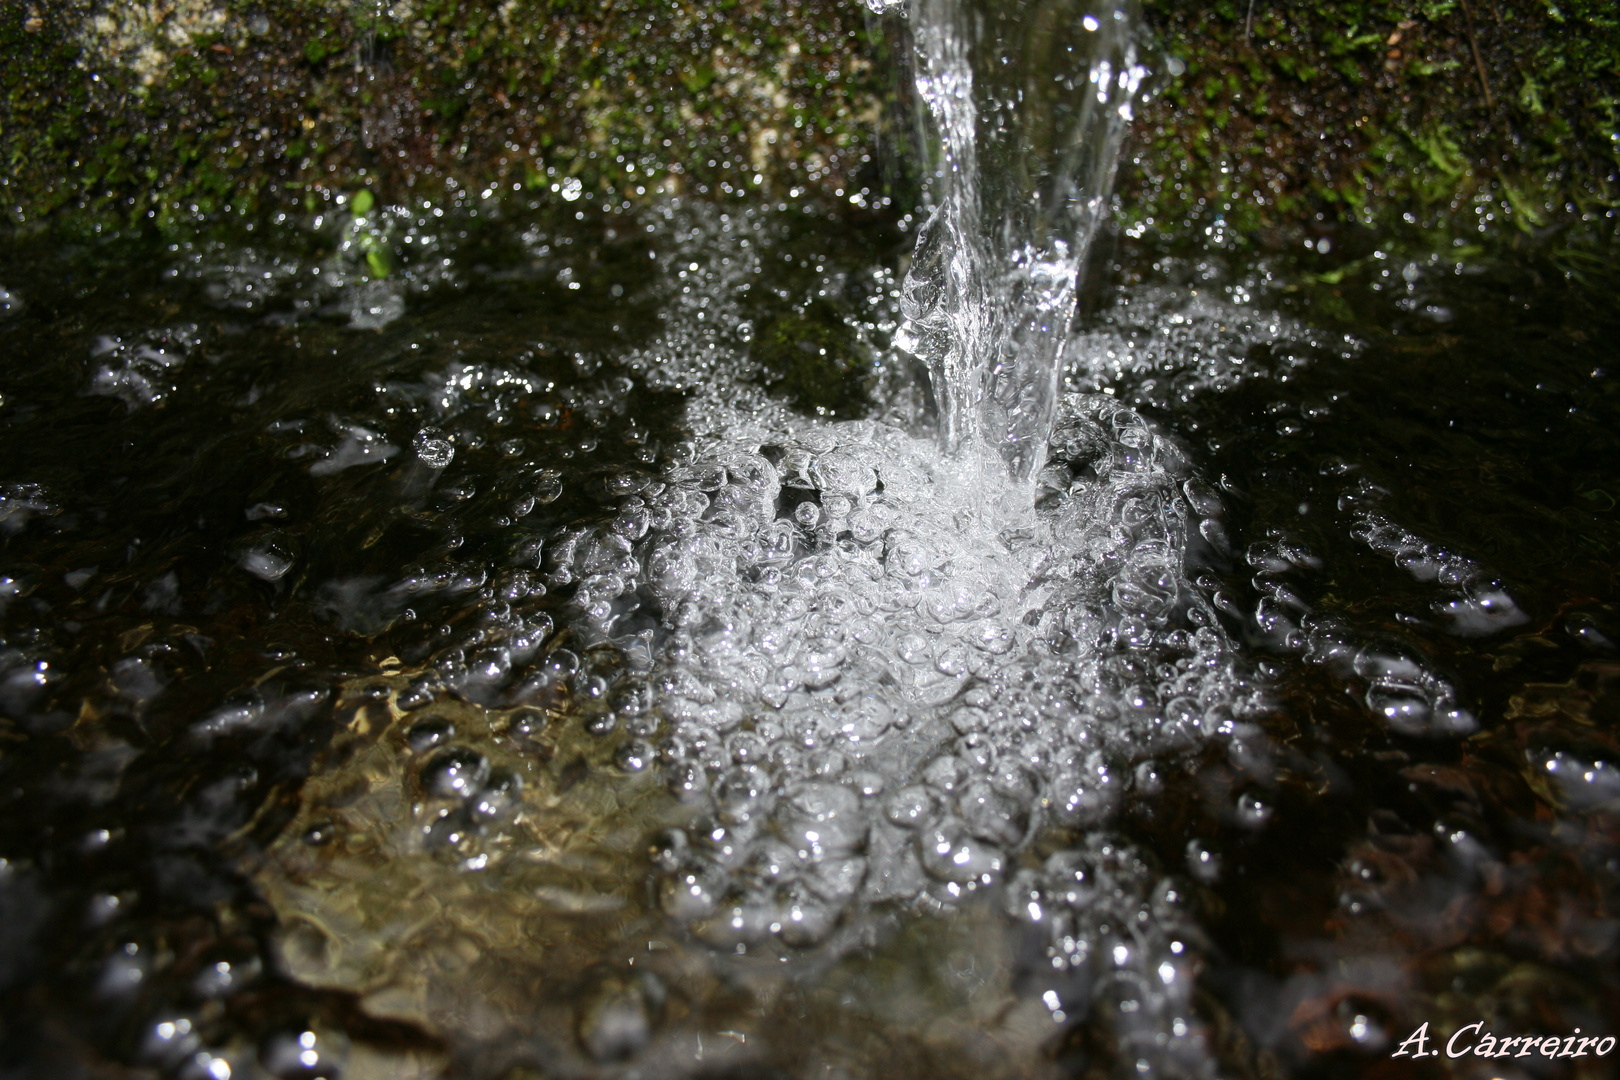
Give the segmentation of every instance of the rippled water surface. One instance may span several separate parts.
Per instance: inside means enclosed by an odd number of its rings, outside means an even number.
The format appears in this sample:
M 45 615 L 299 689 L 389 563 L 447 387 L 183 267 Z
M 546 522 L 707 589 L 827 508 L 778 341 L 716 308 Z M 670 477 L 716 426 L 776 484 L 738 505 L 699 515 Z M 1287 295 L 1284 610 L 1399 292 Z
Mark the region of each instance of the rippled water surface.
M 1496 259 L 1412 257 L 1370 236 L 1296 237 L 1259 256 L 1110 240 L 1089 277 L 1032 511 L 1019 512 L 938 448 L 926 365 L 895 350 L 912 221 L 673 202 L 641 213 L 389 218 L 400 267 L 373 281 L 347 214 L 270 242 L 69 245 L 13 237 L 0 248 L 0 799 L 0 970 L 8 1067 L 16 1076 L 351 1077 L 1310 1075 L 1387 1072 L 1394 1039 L 1480 1020 L 1503 1035 L 1616 1031 L 1620 782 L 1616 721 L 1617 307 L 1603 264 L 1547 247 Z M 1609 1075 L 1613 1061 L 1468 1060 L 1419 1066 L 1471 1076 Z

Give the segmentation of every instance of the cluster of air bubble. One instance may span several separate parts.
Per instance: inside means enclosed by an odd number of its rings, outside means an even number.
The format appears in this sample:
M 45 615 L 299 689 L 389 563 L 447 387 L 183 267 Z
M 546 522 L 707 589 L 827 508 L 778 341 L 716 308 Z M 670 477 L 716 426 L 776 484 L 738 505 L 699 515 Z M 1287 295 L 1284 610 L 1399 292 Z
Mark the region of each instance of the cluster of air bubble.
M 36 483 L 0 483 L 0 535 L 12 535 L 21 531 L 32 519 L 53 517 L 62 513 L 62 508 L 43 485 Z M 0 610 L 3 610 L 4 599 L 0 599 Z
M 1290 370 L 1326 357 L 1350 358 L 1361 346 L 1352 336 L 1327 334 L 1278 313 L 1257 308 L 1253 300 L 1272 286 L 1272 273 L 1263 265 L 1234 277 L 1219 259 L 1207 256 L 1186 266 L 1168 258 L 1154 268 L 1186 280 L 1181 284 L 1144 287 L 1125 294 L 1068 344 L 1066 386 L 1085 391 L 1127 383 L 1132 400 L 1169 408 L 1208 391 L 1225 391 L 1252 377 L 1286 377 Z M 1456 688 L 1407 645 L 1390 637 L 1372 641 L 1334 614 L 1319 609 L 1306 598 L 1303 580 L 1323 569 L 1322 560 L 1295 534 L 1275 529 L 1245 552 L 1232 552 L 1217 493 L 1194 480 L 1187 493 L 1202 517 L 1199 536 L 1220 557 L 1240 557 L 1252 568 L 1259 601 L 1246 608 L 1209 574 L 1197 577 L 1219 611 L 1257 630 L 1271 648 L 1299 655 L 1360 683 L 1367 708 L 1393 731 L 1404 735 L 1461 736 L 1477 730 L 1477 720 L 1459 703 Z M 1324 475 L 1344 477 L 1337 508 L 1351 514 L 1350 536 L 1390 559 L 1420 582 L 1437 584 L 1442 591 L 1429 610 L 1453 633 L 1474 637 L 1521 624 L 1527 618 L 1502 585 L 1471 559 L 1426 540 L 1396 523 L 1381 508 L 1386 491 L 1358 474 L 1356 465 L 1334 460 L 1323 466 Z M 1298 433 L 1301 421 L 1330 407 L 1325 403 L 1302 405 L 1299 416 L 1278 418 L 1280 433 Z
M 661 204 L 635 223 L 668 273 L 655 298 L 662 326 L 618 361 L 648 387 L 690 392 L 685 443 L 659 448 L 623 412 L 632 384 L 615 374 L 590 387 L 598 361 L 575 355 L 576 385 L 559 389 L 523 360 L 460 356 L 422 377 L 376 388 L 388 417 L 414 417 L 414 433 L 362 414 L 272 424 L 283 457 L 318 480 L 389 460 L 402 504 L 484 532 L 494 546 L 444 551 L 392 581 L 358 577 L 313 586 L 313 602 L 346 631 L 370 635 L 428 613 L 460 611 L 436 629 L 423 621 L 417 672 L 395 700 L 409 712 L 450 694 L 483 706 L 568 706 L 595 733 L 620 739 L 620 767 L 659 779 L 689 811 L 656 845 L 658 903 L 696 938 L 724 951 L 839 950 L 875 905 L 927 911 L 997 900 L 1044 942 L 1038 994 L 1060 1024 L 1106 1002 L 1139 1070 L 1197 1071 L 1207 1059 L 1189 1003 L 1196 951 L 1177 887 L 1107 832 L 1127 800 L 1154 797 L 1168 772 L 1210 740 L 1252 741 L 1258 700 L 1188 563 L 1191 543 L 1218 508 L 1176 445 L 1106 394 L 1057 395 L 1058 363 L 1089 238 L 1102 212 L 1117 139 L 1140 81 L 1124 11 L 1042 3 L 990 14 L 991 34 L 975 39 L 968 6 L 940 1 L 913 11 L 925 97 L 943 126 L 948 173 L 904 290 L 878 270 L 861 282 L 816 263 L 820 295 L 869 300 L 873 316 L 852 328 L 863 349 L 883 356 L 890 332 L 930 363 L 951 455 L 918 433 L 918 393 L 898 365 L 877 364 L 876 419 L 835 424 L 804 419 L 762 391 L 750 352 L 749 293 L 774 288 L 769 215 Z M 371 329 L 398 317 L 410 289 L 453 280 L 436 250 L 378 282 L 371 227 L 350 213 L 336 260 L 315 266 L 242 253 L 193 258 L 193 272 L 217 305 L 274 322 L 326 316 Z M 492 782 L 481 759 L 424 742 L 423 790 L 446 802 L 444 845 L 477 828 Z M 241 570 L 274 584 L 300 557 L 278 505 L 250 507 L 257 529 L 236 554 Z M 587 273 L 560 236 L 523 235 L 530 271 L 572 291 Z M 1053 20 L 1068 20 L 1058 51 L 1000 70 L 998 49 L 1038 42 Z M 586 518 L 550 531 L 529 523 L 569 485 Z M 601 469 L 580 459 L 609 428 L 628 444 L 630 464 Z M 574 426 L 542 458 L 509 431 L 560 425 L 565 410 Z M 502 475 L 464 471 L 460 453 L 501 439 Z M 1035 840 L 1061 829 L 1073 845 L 1035 869 L 1021 868 Z M 210 719 L 215 736 L 260 724 L 259 713 L 224 711 Z M 389 237 L 396 252 L 420 234 L 405 222 Z
M 657 846 L 660 904 L 700 939 L 727 951 L 834 947 L 876 903 L 939 911 L 983 895 L 1017 898 L 1018 916 L 1045 926 L 1053 969 L 1049 1004 L 1059 1022 L 1098 995 L 1129 1002 L 1129 1023 L 1142 1026 L 1143 1054 L 1164 1066 L 1203 1058 L 1186 996 L 1192 960 L 1178 923 L 1155 915 L 1153 888 L 1114 866 L 1137 861 L 1125 847 L 1060 856 L 1008 887 L 1020 853 L 1042 831 L 1104 829 L 1127 799 L 1153 797 L 1166 770 L 1210 739 L 1233 739 L 1260 701 L 1185 564 L 1189 532 L 1200 524 L 1186 492 L 1197 489 L 1182 452 L 1129 409 L 1100 394 L 1063 399 L 1032 517 L 1004 516 L 933 443 L 873 421 L 764 427 L 735 414 L 731 431 L 675 448 L 661 477 L 624 476 L 616 513 L 602 524 L 564 530 L 544 545 L 545 585 L 567 599 L 576 641 L 632 659 L 615 677 L 584 688 L 596 731 L 623 730 L 622 768 L 653 771 L 691 808 L 692 824 L 664 835 Z
M 1527 622 L 1528 618 L 1498 580 L 1490 578 L 1475 561 L 1428 541 L 1371 508 L 1358 509 L 1350 535 L 1374 551 L 1390 557 L 1419 582 L 1437 582 L 1448 594 L 1434 603 L 1434 612 L 1448 621 L 1451 632 L 1464 636 L 1483 636 Z
M 1207 257 L 1187 264 L 1168 257 L 1152 264 L 1154 270 L 1184 283 L 1144 285 L 1120 292 L 1106 309 L 1070 338 L 1064 350 L 1065 389 L 1091 393 L 1128 386 L 1135 401 L 1165 409 L 1210 391 L 1224 392 L 1251 378 L 1281 376 L 1323 358 L 1349 359 L 1360 346 L 1350 335 L 1326 333 L 1279 312 L 1257 306 L 1256 301 L 1273 287 L 1273 273 L 1263 265 L 1248 273 L 1234 275 L 1217 259 Z
M 119 398 L 132 410 L 161 403 L 176 390 L 175 377 L 190 355 L 202 341 L 197 325 L 188 324 L 168 329 L 152 330 L 127 336 L 103 335 L 96 338 L 90 349 L 91 362 L 96 366 L 88 388 L 91 394 Z
M 165 276 L 197 281 L 211 305 L 245 316 L 262 316 L 266 326 L 287 325 L 312 318 L 338 322 L 356 330 L 379 330 L 405 315 L 407 298 L 461 283 L 461 273 L 451 255 L 451 240 L 443 226 L 444 209 L 427 202 L 380 205 L 366 192 L 354 199 L 342 198 L 307 217 L 306 228 L 331 243 L 331 254 L 319 260 L 267 250 L 214 243 L 175 244 L 178 260 Z
M 1317 608 L 1303 595 L 1301 578 L 1323 569 L 1323 562 L 1296 536 L 1276 528 L 1243 555 L 1256 574 L 1252 581 L 1261 595 L 1252 613 L 1246 612 L 1227 593 L 1215 591 L 1214 606 L 1256 627 L 1273 648 L 1294 653 L 1360 681 L 1368 710 L 1395 733 L 1412 736 L 1467 736 L 1478 729 L 1476 717 L 1459 703 L 1456 688 L 1408 644 L 1388 634 L 1371 640 L 1353 630 L 1345 619 Z M 1427 540 L 1392 520 L 1380 507 L 1387 492 L 1364 477 L 1356 477 L 1357 467 L 1335 459 L 1324 466 L 1324 473 L 1344 476 L 1347 482 L 1339 494 L 1339 508 L 1351 513 L 1350 535 L 1376 553 L 1388 557 L 1420 583 L 1437 585 L 1442 594 L 1430 604 L 1430 614 L 1442 619 L 1450 632 L 1462 636 L 1480 636 L 1525 623 L 1528 618 L 1497 579 L 1492 578 L 1474 560 Z M 1206 536 L 1225 545 L 1217 508 L 1206 523 Z
M 1195 945 L 1201 935 L 1188 910 L 1189 898 L 1184 887 L 1154 871 L 1129 845 L 1100 832 L 1089 836 L 1081 845 L 1051 855 L 1039 869 L 1019 870 L 1003 894 L 1008 916 L 1029 926 L 1045 929 L 1047 967 L 1030 973 L 1029 981 L 1059 1024 L 1104 999 L 1113 1002 L 1115 1054 L 1128 1073 L 1194 1076 L 1209 1073 L 1209 1039 L 1195 1015 L 1192 998 L 1200 963 Z
M 1463 736 L 1474 732 L 1478 725 L 1473 715 L 1459 704 L 1454 684 L 1434 671 L 1422 657 L 1396 639 L 1369 639 L 1353 630 L 1345 620 L 1329 612 L 1318 610 L 1299 593 L 1295 579 L 1300 573 L 1322 569 L 1322 561 L 1296 538 L 1275 530 L 1265 540 L 1254 544 L 1245 555 L 1248 563 L 1257 572 L 1253 582 L 1261 594 L 1251 620 L 1275 648 L 1300 654 L 1307 660 L 1324 665 L 1360 682 L 1368 709 L 1392 730 L 1405 735 Z M 1217 592 L 1216 604 L 1231 604 L 1232 615 L 1243 617 L 1236 605 Z
M 668 202 L 652 209 L 646 229 L 654 244 L 650 257 L 668 259 L 674 276 L 661 298 L 659 317 L 664 326 L 654 343 L 628 358 L 653 387 L 686 390 L 709 386 L 716 377 L 743 384 L 755 373 L 746 366 L 745 349 L 753 328 L 744 317 L 740 303 L 751 291 L 764 287 L 770 279 L 762 275 L 764 251 L 770 245 L 757 211 L 715 212 Z M 738 385 L 735 390 L 748 394 L 747 385 Z M 573 273 L 566 264 L 560 272 Z
M 1153 797 L 1165 771 L 1209 740 L 1250 738 L 1257 693 L 1236 662 L 1205 591 L 1188 580 L 1188 539 L 1209 513 L 1180 450 L 1107 395 L 1056 396 L 1057 356 L 1068 331 L 1081 264 L 1105 194 L 1117 137 L 1139 83 L 1125 13 L 1043 5 L 992 18 L 996 33 L 977 37 L 965 6 L 941 2 L 912 12 L 922 65 L 919 86 L 941 126 L 947 167 L 942 202 L 919 239 L 896 341 L 929 361 L 949 455 L 897 423 L 808 423 L 749 388 L 748 329 L 737 298 L 767 284 L 755 222 L 667 210 L 647 230 L 672 251 L 677 284 L 662 307 L 663 332 L 627 360 L 651 385 L 691 390 L 687 442 L 669 449 L 659 473 L 625 470 L 591 482 L 606 518 L 560 529 L 537 545 L 541 586 L 571 629 L 568 647 L 518 653 L 497 633 L 478 655 L 440 653 L 438 686 L 481 700 L 534 702 L 565 691 L 596 733 L 619 732 L 623 769 L 656 774 L 690 810 L 687 825 L 663 834 L 655 848 L 660 906 L 701 941 L 730 952 L 838 949 L 874 904 L 935 911 L 994 896 L 1043 933 L 1049 971 L 1040 997 L 1060 1023 L 1108 999 L 1139 1070 L 1197 1071 L 1208 1061 L 1188 1000 L 1195 964 L 1175 888 L 1104 831 L 1128 798 Z M 998 70 L 1000 47 L 1070 15 L 1084 46 Z M 1008 883 L 1033 839 L 1057 828 L 1092 838 Z M 532 679 L 515 675 L 520 660 L 538 665 Z
M 1205 596 L 1186 580 L 1187 470 L 1181 454 L 1132 412 L 1101 396 L 1065 399 L 1034 521 L 1010 525 L 994 517 L 931 446 L 890 427 L 860 422 L 801 427 L 758 442 L 738 440 L 691 446 L 663 479 L 625 496 L 605 527 L 567 532 L 546 551 L 547 583 L 570 591 L 580 631 L 607 643 L 651 633 L 658 645 L 649 694 L 618 689 L 617 715 L 637 734 L 623 757 L 632 767 L 659 762 L 682 798 L 713 801 L 715 825 L 692 842 L 686 885 L 671 888 L 670 909 L 720 939 L 818 938 L 797 925 L 811 917 L 824 934 L 852 899 L 930 898 L 945 904 L 1001 878 L 1007 856 L 1044 824 L 1087 826 L 1107 820 L 1142 762 L 1201 744 L 1246 690 Z M 816 879 L 835 877 L 795 919 L 783 906 L 790 879 Z M 743 870 L 758 843 L 779 861 L 793 855 L 764 879 Z
M 668 267 L 672 279 L 663 283 L 657 293 L 659 332 L 650 343 L 632 349 L 622 358 L 650 387 L 694 393 L 687 410 L 686 428 L 695 434 L 719 437 L 735 426 L 736 413 L 747 412 L 760 430 L 782 427 L 794 413 L 784 401 L 767 395 L 760 385 L 763 371 L 751 348 L 757 332 L 751 308 L 773 301 L 802 312 L 811 302 L 840 299 L 856 352 L 871 358 L 871 395 L 878 417 L 912 427 L 925 411 L 919 388 L 901 365 L 883 360 L 900 319 L 899 292 L 892 268 L 880 265 L 852 267 L 822 255 L 796 253 L 779 242 L 789 204 L 729 211 L 671 198 L 642 215 L 650 257 Z M 543 237 L 524 237 L 534 256 L 556 263 L 559 282 L 573 280 L 575 260 Z M 784 272 L 807 282 L 796 290 L 783 282 Z

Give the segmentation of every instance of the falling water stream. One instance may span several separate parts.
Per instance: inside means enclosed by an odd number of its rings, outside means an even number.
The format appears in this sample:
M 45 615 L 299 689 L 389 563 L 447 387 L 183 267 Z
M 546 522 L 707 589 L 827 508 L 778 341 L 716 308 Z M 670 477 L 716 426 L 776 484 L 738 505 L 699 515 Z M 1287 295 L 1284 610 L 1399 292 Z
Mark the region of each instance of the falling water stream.
M 937 207 L 922 227 L 902 294 L 906 322 L 896 343 L 925 358 L 938 396 L 942 442 L 947 453 L 969 457 L 987 450 L 1004 459 L 1014 481 L 1026 481 L 1041 467 L 1056 405 L 1060 352 L 1075 312 L 1077 287 L 1095 234 L 1104 221 L 1120 143 L 1146 70 L 1136 63 L 1133 21 L 1129 9 L 1071 3 L 979 4 L 950 2 L 915 4 L 910 14 L 917 55 L 917 90 L 934 122 L 940 182 Z
M 15 1075 L 227 1077 L 993 1077 L 1370 1075 L 1411 1027 L 1484 1021 L 1512 1034 L 1613 1030 L 1616 989 L 1615 498 L 1614 294 L 1602 269 L 1568 252 L 1487 266 L 1345 231 L 1246 254 L 1212 228 L 1204 248 L 1178 250 L 1111 233 L 1110 183 L 1133 104 L 1153 78 L 1129 9 L 1067 1 L 915 0 L 906 17 L 935 185 L 918 214 L 669 198 L 644 209 L 468 200 L 446 218 L 428 205 L 323 210 L 296 245 L 263 239 L 81 247 L 14 235 L 0 244 L 0 799 L 0 987 L 9 1003 L 4 1063 Z M 361 229 L 386 231 L 402 265 L 383 281 L 366 274 Z

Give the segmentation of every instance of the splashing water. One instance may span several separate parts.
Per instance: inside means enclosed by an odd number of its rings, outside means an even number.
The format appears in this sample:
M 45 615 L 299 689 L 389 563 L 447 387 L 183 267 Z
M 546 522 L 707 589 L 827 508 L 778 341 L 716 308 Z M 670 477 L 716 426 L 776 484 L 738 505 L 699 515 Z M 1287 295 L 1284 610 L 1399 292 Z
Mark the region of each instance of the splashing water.
M 1018 992 L 1046 1029 L 1105 1011 L 1137 1074 L 1198 1072 L 1210 1059 L 1190 998 L 1198 960 L 1183 890 L 1110 830 L 1126 800 L 1153 797 L 1169 770 L 1214 739 L 1258 777 L 1269 767 L 1253 714 L 1260 699 L 1188 566 L 1202 520 L 1219 509 L 1178 446 L 1108 396 L 1057 393 L 1082 265 L 1103 212 L 1120 136 L 1141 81 L 1127 9 L 1060 3 L 995 5 L 924 0 L 911 12 L 920 92 L 940 130 L 940 193 L 898 297 L 904 317 L 894 343 L 927 361 L 945 448 L 910 431 L 904 388 L 888 385 L 885 418 L 831 423 L 798 416 L 753 388 L 742 301 L 770 246 L 762 219 L 671 204 L 648 229 L 681 281 L 663 306 L 664 331 L 624 361 L 651 386 L 688 392 L 684 443 L 592 482 L 604 510 L 522 547 L 527 595 L 546 595 L 567 636 L 541 647 L 551 630 L 519 612 L 432 659 L 432 675 L 398 693 L 399 708 L 420 709 L 441 693 L 500 709 L 561 708 L 584 714 L 586 731 L 616 740 L 613 758 L 630 787 L 654 779 L 670 799 L 654 849 L 656 908 L 700 951 L 785 962 L 841 956 L 868 940 L 880 914 L 1000 906 L 1041 955 Z M 468 802 L 465 813 L 424 820 L 402 850 L 454 850 L 465 873 L 494 872 L 500 846 L 479 841 L 480 756 L 423 749 L 422 791 Z M 447 424 L 478 386 L 521 383 L 513 373 L 456 370 L 420 389 Z M 620 1042 L 585 1024 L 579 1042 L 589 1057 L 619 1057 Z
M 1356 335 L 1315 328 L 1289 265 L 1137 251 L 1119 298 L 1074 334 L 1065 300 L 1033 322 L 1028 252 L 1082 252 L 1087 232 L 1035 213 L 1053 157 L 994 102 L 1035 96 L 1023 43 L 1067 47 L 1123 28 L 1076 10 L 1054 40 L 1008 12 L 915 8 L 926 74 L 929 43 L 966 65 L 972 139 L 958 147 L 905 304 L 942 264 L 973 288 L 907 322 L 889 234 L 788 206 L 669 200 L 559 228 L 540 195 L 535 221 L 440 222 L 428 205 L 340 215 L 308 258 L 205 244 L 135 265 L 107 268 L 101 248 L 6 266 L 0 326 L 18 362 L 4 371 L 0 689 L 11 813 L 0 883 L 17 965 L 57 956 L 65 979 L 31 1001 L 78 999 L 84 1040 L 165 1075 L 570 1076 L 1248 1076 L 1234 1022 L 1283 1068 L 1355 1052 L 1374 1072 L 1401 1032 L 1488 993 L 1508 1009 L 1565 999 L 1562 1028 L 1591 1023 L 1591 1005 L 1543 986 L 1600 988 L 1614 885 L 1613 625 L 1605 524 L 1614 397 L 1602 340 L 1577 304 L 1562 329 L 1508 311 L 1502 296 L 1580 298 L 1442 260 L 1362 269 Z M 926 436 L 926 387 L 890 345 L 900 326 L 960 415 L 951 455 Z M 1041 424 L 985 390 L 1045 387 L 1041 357 L 1065 335 L 1063 384 Z M 386 282 L 365 280 L 362 242 L 391 228 L 411 255 Z M 814 420 L 808 370 L 859 384 Z M 1117 106 L 1127 37 L 1105 53 Z M 23 1028 L 79 1023 L 50 1003 Z M 1573 528 L 1556 546 L 1533 523 Z
M 656 468 L 601 477 L 608 513 L 556 531 L 537 546 L 543 591 L 563 602 L 570 639 L 526 668 L 546 632 L 515 616 L 507 633 L 486 633 L 474 655 L 448 649 L 434 664 L 444 689 L 469 701 L 518 708 L 569 700 L 597 735 L 616 734 L 623 773 L 658 777 L 675 802 L 654 851 L 657 907 L 707 948 L 756 957 L 840 956 L 866 937 L 877 910 L 938 911 L 996 898 L 1045 950 L 1024 996 L 1060 1025 L 1110 1000 L 1137 1072 L 1198 1070 L 1209 1058 L 1189 999 L 1196 961 L 1179 889 L 1106 829 L 1128 795 L 1152 796 L 1163 770 L 1212 738 L 1231 742 L 1234 760 L 1265 768 L 1258 728 L 1247 720 L 1257 698 L 1203 592 L 1188 580 L 1189 541 L 1211 505 L 1180 449 L 1107 395 L 1057 395 L 1059 365 L 1085 256 L 1102 216 L 1120 136 L 1140 81 L 1127 10 L 1055 2 L 998 6 L 924 0 L 912 11 L 920 92 L 940 130 L 941 189 L 903 287 L 897 344 L 928 363 L 947 452 L 890 421 L 807 421 L 750 390 L 733 331 L 745 321 L 738 300 L 766 245 L 750 218 L 670 208 L 661 229 L 685 284 L 665 309 L 665 333 L 627 360 L 650 384 L 688 391 L 687 439 Z M 429 821 L 419 843 L 464 849 L 473 830 Z M 613 1057 L 619 1044 L 593 1029 L 580 1037 L 589 1055 Z M 445 788 L 443 755 L 425 764 L 424 791 Z M 1044 862 L 1030 857 L 1038 837 L 1066 836 Z M 451 372 L 445 394 L 469 380 Z
M 917 89 L 938 128 L 939 203 L 921 231 L 902 295 L 906 321 L 897 342 L 926 360 L 939 399 L 942 439 L 947 452 L 960 456 L 999 455 L 1014 480 L 1028 481 L 1040 467 L 1057 394 L 1059 355 L 1073 319 L 1077 286 L 1093 236 L 1103 219 L 1120 143 L 1146 70 L 1137 64 L 1129 9 L 1059 0 L 1009 4 L 973 3 L 969 0 L 918 0 L 911 14 L 917 57 Z
M 1245 720 L 1258 701 L 1203 593 L 1187 579 L 1189 538 L 1216 499 L 1198 485 L 1181 450 L 1107 395 L 1057 395 L 1059 368 L 1085 255 L 1102 216 L 1120 136 L 1141 80 L 1126 10 L 1059 3 L 976 7 L 953 0 L 925 0 L 912 11 L 921 93 L 940 130 L 942 188 L 900 295 L 905 321 L 895 339 L 929 364 L 946 452 L 886 422 L 813 423 L 713 386 L 718 326 L 736 314 L 710 302 L 749 258 L 689 264 L 699 309 L 674 314 L 669 337 L 642 358 L 649 374 L 696 392 L 687 420 L 694 434 L 660 475 L 622 478 L 619 511 L 609 520 L 564 531 L 545 546 L 546 586 L 571 593 L 581 641 L 631 657 L 630 676 L 586 690 L 601 699 L 595 728 L 629 733 L 617 760 L 626 771 L 658 770 L 687 813 L 656 845 L 660 907 L 709 945 L 736 953 L 847 949 L 876 905 L 940 911 L 989 893 L 1046 939 L 1038 999 L 1058 1023 L 1100 998 L 1115 1000 L 1136 1069 L 1197 1070 L 1208 1058 L 1189 1002 L 1194 961 L 1176 887 L 1104 830 L 1127 795 L 1152 796 L 1162 767 L 1213 738 L 1231 741 L 1233 758 L 1265 770 L 1259 729 Z M 1019 854 L 1055 829 L 1082 832 L 1042 865 Z
M 614 887 L 523 878 L 563 843 L 547 831 L 569 789 L 535 774 L 515 751 L 546 737 L 544 716 L 581 715 L 618 807 L 660 805 L 629 824 L 594 805 L 578 827 L 661 828 L 652 851 L 656 918 L 708 963 L 784 962 L 798 972 L 861 947 L 883 915 L 998 908 L 1037 956 L 1015 991 L 1044 1033 L 1104 1015 L 1135 1074 L 1206 1071 L 1211 1053 L 1190 1000 L 1199 960 L 1185 889 L 1113 831 L 1119 813 L 1210 744 L 1224 745 L 1236 774 L 1259 783 L 1272 772 L 1255 714 L 1263 702 L 1193 575 L 1208 522 L 1221 508 L 1176 444 L 1108 395 L 1057 392 L 1085 256 L 1102 217 L 1120 137 L 1145 71 L 1136 63 L 1128 9 L 1059 2 L 1007 5 L 921 0 L 911 12 L 920 94 L 939 130 L 939 194 L 897 298 L 903 315 L 893 343 L 927 362 L 945 449 L 916 434 L 904 385 L 882 385 L 879 419 L 830 423 L 797 415 L 758 391 L 743 299 L 772 247 L 765 218 L 670 202 L 647 216 L 646 234 L 680 279 L 660 301 L 663 330 L 620 360 L 649 387 L 687 392 L 684 440 L 657 453 L 642 430 L 619 431 L 636 462 L 591 475 L 583 515 L 541 536 L 517 523 L 578 479 L 523 458 L 522 439 L 510 439 L 518 492 L 498 520 L 515 535 L 499 555 L 401 579 L 328 582 L 318 601 L 339 626 L 369 635 L 439 598 L 496 592 L 469 631 L 443 627 L 422 669 L 349 689 L 382 737 L 355 759 L 373 773 L 345 831 L 394 864 L 441 860 L 459 884 L 518 909 L 524 896 L 578 915 L 635 904 Z M 470 500 L 472 483 L 439 478 L 547 384 L 522 367 L 455 361 L 413 383 L 388 383 L 378 393 L 425 425 L 409 442 L 338 415 L 293 450 L 312 479 L 340 478 L 385 460 L 410 460 L 402 491 Z M 309 788 L 306 818 L 282 840 L 259 880 L 288 923 L 283 960 L 301 978 L 345 987 L 377 984 L 368 958 L 301 944 L 350 919 L 318 881 L 334 818 L 351 815 L 350 768 Z M 582 1012 L 576 1037 L 584 1057 L 606 1063 L 639 1052 L 654 1022 L 619 1025 L 622 997 L 651 1018 L 658 993 L 614 975 L 618 1005 Z M 239 557 L 243 571 L 271 585 L 289 575 L 296 556 L 268 533 Z M 541 237 L 523 237 L 538 267 L 572 282 Z M 628 380 L 572 407 L 609 413 L 630 389 Z M 482 725 L 511 744 L 495 761 L 470 735 Z M 1208 881 L 1216 856 L 1195 843 L 1188 870 Z M 375 923 L 413 925 L 431 915 L 384 907 Z M 124 365 L 151 383 L 170 370 L 136 355 Z M 269 722 L 221 713 L 214 727 Z

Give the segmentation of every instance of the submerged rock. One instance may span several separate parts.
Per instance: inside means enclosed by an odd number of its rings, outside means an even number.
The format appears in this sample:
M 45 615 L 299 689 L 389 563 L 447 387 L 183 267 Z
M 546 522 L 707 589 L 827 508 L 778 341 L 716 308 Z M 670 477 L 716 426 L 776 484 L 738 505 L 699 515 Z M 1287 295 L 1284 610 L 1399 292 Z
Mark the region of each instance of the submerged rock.
M 813 305 L 803 314 L 789 313 L 772 320 L 760 330 L 751 347 L 751 355 L 762 369 L 762 380 L 768 388 L 789 396 L 801 411 L 813 415 L 852 418 L 864 415 L 871 407 L 870 393 L 877 376 L 871 360 L 864 355 L 851 329 L 829 305 Z

